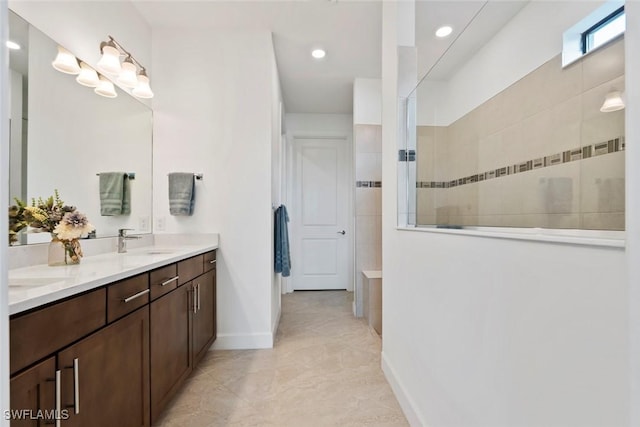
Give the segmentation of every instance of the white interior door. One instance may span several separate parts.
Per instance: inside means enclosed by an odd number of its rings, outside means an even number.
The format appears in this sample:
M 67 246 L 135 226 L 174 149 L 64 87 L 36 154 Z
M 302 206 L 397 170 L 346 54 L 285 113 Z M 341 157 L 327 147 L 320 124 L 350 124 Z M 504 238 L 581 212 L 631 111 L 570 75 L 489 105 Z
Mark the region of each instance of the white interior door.
M 336 138 L 295 138 L 294 145 L 293 197 L 290 215 L 292 224 L 292 286 L 294 290 L 311 290 L 348 289 L 350 255 L 348 249 L 350 240 L 349 213 L 349 191 L 348 143 L 346 139 Z

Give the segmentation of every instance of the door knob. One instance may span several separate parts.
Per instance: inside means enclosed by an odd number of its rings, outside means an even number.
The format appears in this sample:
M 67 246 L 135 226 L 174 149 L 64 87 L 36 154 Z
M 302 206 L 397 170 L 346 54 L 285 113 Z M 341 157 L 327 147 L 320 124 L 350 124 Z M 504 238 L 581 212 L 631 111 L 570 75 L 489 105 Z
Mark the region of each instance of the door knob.
M 345 235 L 346 233 L 346 231 L 345 230 L 342 230 L 337 232 L 339 234 Z

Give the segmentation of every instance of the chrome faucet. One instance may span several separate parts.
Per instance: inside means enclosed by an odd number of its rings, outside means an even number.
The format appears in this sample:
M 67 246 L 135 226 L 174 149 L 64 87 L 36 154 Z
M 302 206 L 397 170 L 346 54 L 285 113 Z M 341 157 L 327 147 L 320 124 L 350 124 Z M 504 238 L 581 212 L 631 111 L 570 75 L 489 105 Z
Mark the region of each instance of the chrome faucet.
M 134 239 L 140 239 L 140 236 L 133 236 L 127 235 L 127 231 L 131 231 L 134 229 L 132 229 L 123 228 L 118 230 L 118 245 L 117 252 L 120 253 L 126 253 L 127 251 L 127 243 L 126 245 L 127 240 Z

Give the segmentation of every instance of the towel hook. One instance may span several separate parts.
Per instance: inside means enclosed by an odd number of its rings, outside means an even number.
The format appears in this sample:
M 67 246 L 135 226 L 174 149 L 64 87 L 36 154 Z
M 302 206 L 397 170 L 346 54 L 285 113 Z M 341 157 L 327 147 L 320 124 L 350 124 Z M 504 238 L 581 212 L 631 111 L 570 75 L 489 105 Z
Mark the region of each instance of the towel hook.
M 195 179 L 198 180 L 203 180 L 203 173 L 194 173 Z

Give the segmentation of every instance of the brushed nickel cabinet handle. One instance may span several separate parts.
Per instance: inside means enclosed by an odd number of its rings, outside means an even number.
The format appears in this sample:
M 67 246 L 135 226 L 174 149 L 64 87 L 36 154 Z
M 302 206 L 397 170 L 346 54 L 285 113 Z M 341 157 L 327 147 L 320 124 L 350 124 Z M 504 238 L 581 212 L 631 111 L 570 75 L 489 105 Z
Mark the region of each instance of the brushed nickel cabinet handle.
M 216 262 L 216 260 L 212 260 L 208 262 L 211 264 L 215 264 Z
M 139 292 L 131 296 L 124 299 L 123 301 L 126 303 L 127 303 L 146 294 L 150 292 L 150 289 L 146 289 L 144 290 Z
M 55 423 L 56 427 L 61 427 L 61 370 L 56 370 L 55 377 L 55 419 L 56 419 Z
M 170 283 L 179 279 L 179 276 L 176 276 L 166 281 L 161 283 L 161 286 L 164 286 Z
M 80 414 L 80 401 L 79 378 L 79 359 L 75 357 L 73 362 L 74 380 L 74 400 L 75 414 Z
M 200 289 L 200 285 L 198 282 L 197 287 L 197 310 L 200 311 L 201 305 Z

